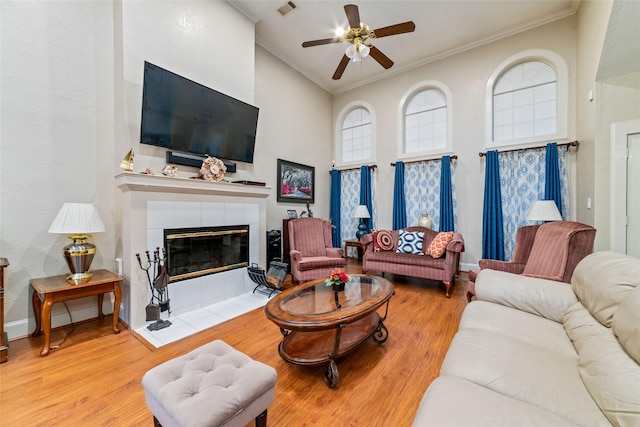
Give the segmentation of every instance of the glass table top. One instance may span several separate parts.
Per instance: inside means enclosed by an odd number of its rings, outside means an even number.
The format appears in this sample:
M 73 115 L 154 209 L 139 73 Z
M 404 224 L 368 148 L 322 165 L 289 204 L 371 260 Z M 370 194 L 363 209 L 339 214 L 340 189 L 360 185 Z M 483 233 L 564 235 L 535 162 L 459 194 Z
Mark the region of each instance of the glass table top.
M 327 286 L 323 280 L 300 289 L 283 297 L 279 304 L 279 309 L 288 314 L 296 316 L 307 316 L 322 315 L 359 306 L 371 299 L 377 299 L 383 291 L 387 292 L 387 288 L 392 285 L 385 279 L 371 276 L 359 275 L 351 275 L 350 280 L 345 286 L 345 290 L 337 293 L 341 307 L 337 307 L 335 301 L 335 293 L 332 286 Z

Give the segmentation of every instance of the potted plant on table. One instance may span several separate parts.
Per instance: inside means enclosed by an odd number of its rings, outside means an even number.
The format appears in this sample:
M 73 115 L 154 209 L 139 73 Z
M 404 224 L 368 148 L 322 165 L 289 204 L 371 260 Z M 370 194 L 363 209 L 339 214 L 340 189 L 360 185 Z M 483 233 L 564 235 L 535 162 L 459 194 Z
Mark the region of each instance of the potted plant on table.
M 334 291 L 344 291 L 345 285 L 347 283 L 350 281 L 350 277 L 340 268 L 335 268 L 337 269 L 333 269 L 329 278 L 325 280 L 326 286 L 332 286 Z

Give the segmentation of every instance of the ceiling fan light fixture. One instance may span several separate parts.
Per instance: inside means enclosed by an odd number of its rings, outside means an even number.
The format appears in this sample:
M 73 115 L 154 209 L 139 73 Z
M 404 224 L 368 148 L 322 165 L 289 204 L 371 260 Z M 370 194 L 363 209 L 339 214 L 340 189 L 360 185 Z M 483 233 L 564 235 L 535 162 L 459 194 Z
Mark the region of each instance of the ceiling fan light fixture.
M 363 44 L 357 44 L 348 46 L 345 51 L 345 55 L 355 63 L 359 63 L 362 62 L 362 58 L 369 56 L 370 48 Z

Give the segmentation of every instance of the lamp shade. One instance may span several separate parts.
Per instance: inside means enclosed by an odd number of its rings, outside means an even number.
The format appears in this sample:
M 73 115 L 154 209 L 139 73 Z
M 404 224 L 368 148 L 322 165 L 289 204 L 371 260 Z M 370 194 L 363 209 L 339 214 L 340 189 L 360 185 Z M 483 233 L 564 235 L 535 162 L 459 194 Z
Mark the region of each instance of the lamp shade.
M 370 214 L 366 205 L 358 205 L 355 210 L 353 217 L 356 218 L 370 218 Z
M 83 203 L 64 203 L 62 207 L 53 221 L 48 231 L 50 233 L 71 234 L 90 233 L 105 232 L 105 227 L 94 205 Z
M 534 201 L 530 208 L 527 218 L 528 221 L 562 221 L 562 217 L 554 200 L 539 200 L 538 201 Z

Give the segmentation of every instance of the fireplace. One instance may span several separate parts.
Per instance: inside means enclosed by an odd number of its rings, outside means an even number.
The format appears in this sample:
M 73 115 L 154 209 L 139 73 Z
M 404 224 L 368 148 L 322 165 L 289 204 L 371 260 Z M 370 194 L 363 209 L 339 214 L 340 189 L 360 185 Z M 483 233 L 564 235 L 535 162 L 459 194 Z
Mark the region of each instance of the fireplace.
M 168 229 L 164 229 L 164 237 L 167 259 L 169 282 L 175 282 L 248 266 L 249 262 L 249 225 L 238 225 L 236 226 L 226 226 Z

